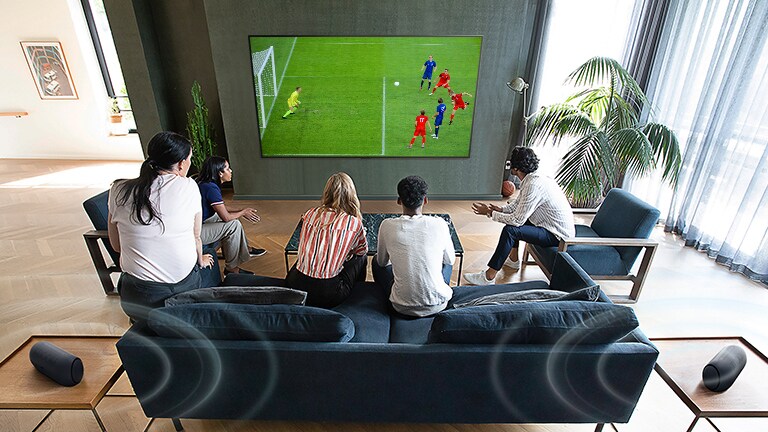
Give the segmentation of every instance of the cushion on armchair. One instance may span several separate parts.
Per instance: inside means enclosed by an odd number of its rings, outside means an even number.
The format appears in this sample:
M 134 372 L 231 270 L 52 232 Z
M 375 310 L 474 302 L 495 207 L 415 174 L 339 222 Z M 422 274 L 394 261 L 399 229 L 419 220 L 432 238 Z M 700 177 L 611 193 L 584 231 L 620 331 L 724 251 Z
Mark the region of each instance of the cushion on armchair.
M 603 344 L 615 342 L 635 329 L 639 325 L 633 309 L 609 303 L 574 301 L 555 301 L 486 306 L 446 310 L 437 314 L 434 319 L 428 338 L 430 343 L 489 344 L 552 344 L 556 343 L 572 345 L 587 344 Z

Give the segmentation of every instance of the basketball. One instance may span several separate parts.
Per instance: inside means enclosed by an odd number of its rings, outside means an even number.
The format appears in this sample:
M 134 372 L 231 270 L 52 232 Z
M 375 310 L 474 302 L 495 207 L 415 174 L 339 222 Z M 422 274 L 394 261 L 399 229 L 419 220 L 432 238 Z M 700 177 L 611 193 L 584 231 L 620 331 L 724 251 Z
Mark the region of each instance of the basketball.
M 514 184 L 512 181 L 506 180 L 507 181 L 503 181 L 502 186 L 501 192 L 503 197 L 509 197 L 514 193 L 516 189 Z

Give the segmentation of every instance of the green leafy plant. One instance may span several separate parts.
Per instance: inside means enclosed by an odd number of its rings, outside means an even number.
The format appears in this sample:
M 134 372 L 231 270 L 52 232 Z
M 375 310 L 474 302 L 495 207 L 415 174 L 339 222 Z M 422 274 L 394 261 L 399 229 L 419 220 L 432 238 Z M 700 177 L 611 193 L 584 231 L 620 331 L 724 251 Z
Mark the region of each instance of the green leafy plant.
M 111 114 L 120 114 L 121 110 L 119 106 L 117 98 L 110 98 L 110 110 Z
M 594 57 L 580 66 L 569 75 L 566 81 L 581 89 L 562 102 L 543 107 L 531 116 L 526 136 L 526 145 L 543 144 L 551 141 L 555 145 L 560 145 L 565 137 L 575 138 L 560 162 L 556 174 L 556 179 L 569 197 L 574 206 L 585 207 L 597 205 L 612 187 L 621 187 L 627 174 L 639 177 L 646 176 L 659 166 L 662 170 L 662 178 L 672 186 L 676 184 L 681 164 L 681 158 L 678 140 L 672 130 L 663 124 L 650 122 L 644 123 L 640 121 L 642 107 L 650 107 L 649 101 L 633 77 L 614 58 Z
M 194 81 L 191 91 L 194 106 L 193 110 L 187 113 L 187 135 L 191 142 L 193 150 L 192 155 L 192 164 L 199 169 L 206 158 L 213 155 L 215 150 L 215 143 L 213 139 L 214 133 L 214 129 L 209 120 L 208 115 L 208 110 L 201 92 L 201 85 L 196 81 Z

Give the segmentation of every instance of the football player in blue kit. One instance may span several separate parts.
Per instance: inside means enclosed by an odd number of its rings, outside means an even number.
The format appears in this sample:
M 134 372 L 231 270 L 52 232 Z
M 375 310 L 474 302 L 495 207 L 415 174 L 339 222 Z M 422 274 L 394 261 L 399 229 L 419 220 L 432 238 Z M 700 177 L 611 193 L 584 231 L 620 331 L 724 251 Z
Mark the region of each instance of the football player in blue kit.
M 436 112 L 433 116 L 435 120 L 434 119 L 435 131 L 431 137 L 438 140 L 439 129 L 441 124 L 443 120 L 443 116 L 447 108 L 443 102 L 443 98 L 438 98 L 438 104 L 436 108 Z
M 420 92 L 423 88 L 424 79 L 428 80 L 428 91 L 431 86 L 431 80 L 433 71 L 436 67 L 436 63 L 433 59 L 433 55 L 429 55 L 427 60 L 421 69 L 423 73 L 421 82 L 420 87 Z

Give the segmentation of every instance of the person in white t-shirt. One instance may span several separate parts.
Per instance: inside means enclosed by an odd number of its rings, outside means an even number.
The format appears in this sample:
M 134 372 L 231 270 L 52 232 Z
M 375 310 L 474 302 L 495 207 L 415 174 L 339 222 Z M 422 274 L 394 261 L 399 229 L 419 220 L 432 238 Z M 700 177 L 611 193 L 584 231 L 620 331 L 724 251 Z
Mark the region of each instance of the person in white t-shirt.
M 401 314 L 421 317 L 435 314 L 444 310 L 454 291 L 448 286 L 455 257 L 455 252 L 448 225 L 442 218 L 422 215 L 423 206 L 428 202 L 427 195 L 428 185 L 420 176 L 408 176 L 398 183 L 398 204 L 402 205 L 403 216 L 383 220 L 379 227 L 377 253 L 372 262 L 372 270 L 375 281 L 390 291 L 389 299 L 394 309 Z
M 200 236 L 202 220 L 201 196 L 197 185 L 193 179 L 187 177 L 192 151 L 190 142 L 183 136 L 170 132 L 160 132 L 150 140 L 147 150 L 148 157 L 141 165 L 139 178 L 115 181 L 110 189 L 109 198 L 108 228 L 110 244 L 115 250 L 120 252 L 120 265 L 123 272 L 118 282 L 122 308 L 134 320 L 144 320 L 150 309 L 163 306 L 165 299 L 175 294 L 200 287 L 199 267 L 210 267 L 213 262 L 213 256 L 202 253 L 202 244 Z

